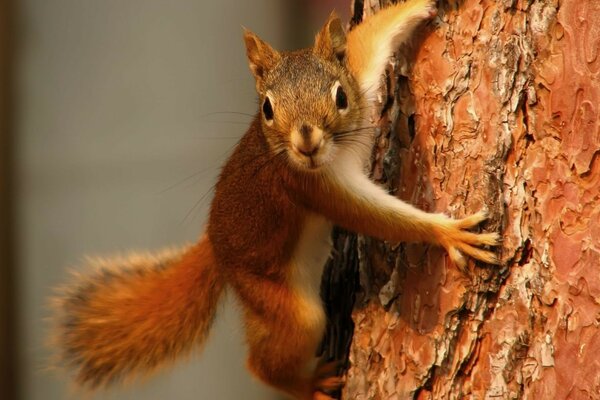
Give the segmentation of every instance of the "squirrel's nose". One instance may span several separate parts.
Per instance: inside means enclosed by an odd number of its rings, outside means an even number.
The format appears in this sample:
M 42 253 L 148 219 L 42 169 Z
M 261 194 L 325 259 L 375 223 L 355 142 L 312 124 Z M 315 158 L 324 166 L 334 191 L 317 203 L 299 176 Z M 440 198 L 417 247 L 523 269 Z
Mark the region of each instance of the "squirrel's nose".
M 321 129 L 312 126 L 305 123 L 299 129 L 292 132 L 292 143 L 294 148 L 301 154 L 308 157 L 315 155 L 321 147 L 323 138 L 323 133 Z
M 305 156 L 309 157 L 315 154 L 318 150 L 320 146 L 320 143 L 307 143 L 305 142 L 301 144 L 296 146 L 297 151 L 302 154 Z

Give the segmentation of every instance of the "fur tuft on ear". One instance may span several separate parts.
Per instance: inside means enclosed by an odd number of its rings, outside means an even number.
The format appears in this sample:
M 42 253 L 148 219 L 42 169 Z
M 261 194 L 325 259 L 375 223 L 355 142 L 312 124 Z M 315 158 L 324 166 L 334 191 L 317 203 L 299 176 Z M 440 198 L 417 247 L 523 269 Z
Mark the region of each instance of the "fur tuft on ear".
M 281 58 L 280 54 L 268 44 L 262 40 L 254 33 L 244 28 L 244 37 L 249 65 L 258 85 L 264 78 L 266 73 L 275 66 L 275 65 Z
M 315 38 L 314 53 L 326 59 L 334 59 L 341 60 L 344 58 L 346 49 L 346 34 L 340 19 L 334 10 L 330 15 L 324 26 Z

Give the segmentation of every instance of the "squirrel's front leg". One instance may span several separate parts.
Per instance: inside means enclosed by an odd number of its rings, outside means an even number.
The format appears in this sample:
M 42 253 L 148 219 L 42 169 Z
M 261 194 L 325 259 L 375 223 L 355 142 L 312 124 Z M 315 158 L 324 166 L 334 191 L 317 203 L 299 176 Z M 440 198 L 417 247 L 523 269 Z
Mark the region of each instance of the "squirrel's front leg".
M 482 211 L 462 219 L 455 220 L 442 214 L 427 213 L 391 195 L 374 183 L 357 167 L 347 165 L 342 168 L 331 170 L 318 177 L 313 177 L 310 187 L 305 190 L 307 204 L 337 224 L 347 229 L 390 241 L 423 241 L 443 246 L 457 265 L 462 266 L 466 263 L 461 252 L 479 260 L 494 264 L 498 262 L 496 257 L 492 252 L 479 248 L 484 245 L 495 246 L 498 242 L 499 236 L 495 233 L 476 233 L 467 231 L 486 219 L 486 213 Z

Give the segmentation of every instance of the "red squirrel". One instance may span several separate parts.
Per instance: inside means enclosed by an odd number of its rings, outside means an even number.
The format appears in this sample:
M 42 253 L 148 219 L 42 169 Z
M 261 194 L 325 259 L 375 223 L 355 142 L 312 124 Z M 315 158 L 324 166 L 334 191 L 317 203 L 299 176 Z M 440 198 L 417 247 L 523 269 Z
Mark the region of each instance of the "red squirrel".
M 92 389 L 154 370 L 201 346 L 207 337 L 220 296 L 228 286 L 238 298 L 243 313 L 250 371 L 265 383 L 295 399 L 331 399 L 327 392 L 341 388 L 343 378 L 330 376 L 331 368 L 318 363 L 315 354 L 325 330 L 326 317 L 319 293 L 322 271 L 331 250 L 331 231 L 334 224 L 359 233 L 390 241 L 424 241 L 445 247 L 453 263 L 464 266 L 464 254 L 487 263 L 498 263 L 494 254 L 483 246 L 496 246 L 498 234 L 469 232 L 486 218 L 484 211 L 458 220 L 443 215 L 424 212 L 394 197 L 370 180 L 367 174 L 373 137 L 370 120 L 387 63 L 399 45 L 407 40 L 418 25 L 436 14 L 434 0 L 411 0 L 381 10 L 346 33 L 339 18 L 333 13 L 317 35 L 312 48 L 289 52 L 279 52 L 248 30 L 244 34 L 249 66 L 255 79 L 260 108 L 247 131 L 224 166 L 215 190 L 206 231 L 196 244 L 184 249 L 156 255 L 133 255 L 123 258 L 91 261 L 97 272 L 77 277 L 59 297 L 56 338 L 64 363 L 75 369 L 77 382 Z

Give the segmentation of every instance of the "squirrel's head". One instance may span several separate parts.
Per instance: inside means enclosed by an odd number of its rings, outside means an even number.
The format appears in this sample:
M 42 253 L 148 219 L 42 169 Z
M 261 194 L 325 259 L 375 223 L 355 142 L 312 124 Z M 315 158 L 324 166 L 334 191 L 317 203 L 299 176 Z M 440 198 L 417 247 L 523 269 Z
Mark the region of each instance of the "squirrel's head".
M 293 165 L 305 170 L 315 170 L 331 161 L 340 147 L 357 145 L 356 131 L 360 125 L 362 105 L 358 85 L 347 69 L 345 63 L 346 36 L 340 20 L 332 13 L 322 30 L 317 34 L 313 48 L 292 52 L 278 52 L 250 31 L 245 32 L 245 40 L 250 68 L 256 80 L 256 87 L 259 97 L 262 128 L 271 149 L 278 154 L 286 154 Z

